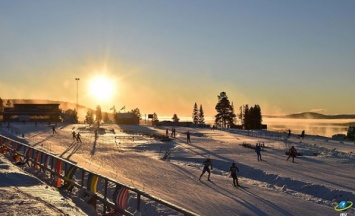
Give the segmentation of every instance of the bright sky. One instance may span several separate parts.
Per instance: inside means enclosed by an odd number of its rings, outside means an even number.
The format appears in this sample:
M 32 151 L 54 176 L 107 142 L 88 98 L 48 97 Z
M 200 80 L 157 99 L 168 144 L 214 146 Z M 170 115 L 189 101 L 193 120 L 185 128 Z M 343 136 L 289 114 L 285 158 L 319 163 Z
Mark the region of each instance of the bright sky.
M 139 108 L 142 114 L 155 112 L 160 115 L 190 116 L 192 112 L 194 103 L 202 104 L 206 116 L 216 115 L 215 107 L 219 93 L 225 91 L 237 110 L 243 104 L 260 104 L 263 114 L 273 114 L 317 111 L 326 114 L 354 113 L 355 69 L 355 0 L 273 1 L 226 1 L 150 1 L 86 1 L 0 1 L 0 98 L 47 99 L 76 102 L 77 88 L 79 104 L 92 108 L 100 105 L 105 112 L 115 105 L 118 110 L 125 105 L 127 110 Z M 97 82 L 95 90 L 90 86 L 94 77 Z

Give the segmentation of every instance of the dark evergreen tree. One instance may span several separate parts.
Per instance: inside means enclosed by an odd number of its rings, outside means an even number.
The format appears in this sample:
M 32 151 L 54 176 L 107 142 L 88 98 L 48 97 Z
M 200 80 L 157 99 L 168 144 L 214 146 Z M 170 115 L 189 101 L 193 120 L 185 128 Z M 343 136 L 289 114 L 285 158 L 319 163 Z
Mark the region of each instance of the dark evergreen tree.
M 177 114 L 174 114 L 172 118 L 173 122 L 179 122 L 180 119 L 178 118 Z
M 243 121 L 244 129 L 245 129 L 249 130 L 251 126 L 250 127 L 250 123 L 249 118 L 250 120 L 249 113 L 249 108 L 248 104 L 247 104 L 243 106 L 244 110 L 243 108 L 244 111 L 243 116 Z
M 199 119 L 198 117 L 199 123 L 200 124 L 205 124 L 204 113 L 202 106 L 203 105 L 200 105 L 199 114 Z
M 244 105 L 243 122 L 244 128 L 248 130 L 253 129 L 261 129 L 262 127 L 262 118 L 261 109 L 259 105 L 254 105 L 254 107 L 249 107 L 248 105 Z
M 252 113 L 252 129 L 262 129 L 262 120 L 261 109 L 259 105 L 254 105 Z
M 192 115 L 193 121 L 193 122 L 195 125 L 199 123 L 199 113 L 198 108 L 196 102 L 195 102 Z
M 4 104 L 2 103 L 4 103 L 1 97 L 0 98 L 0 110 L 1 112 L 4 108 Z
M 7 100 L 6 106 L 9 107 L 11 107 L 12 104 L 10 100 Z
M 90 110 L 88 110 L 86 115 L 85 118 L 85 122 L 88 124 L 93 124 L 94 120 L 93 116 L 93 112 Z
M 107 112 L 104 112 L 103 117 L 103 122 L 106 123 L 110 123 L 111 122 Z
M 136 115 L 139 120 L 141 120 L 141 114 L 139 108 L 136 108 L 130 111 L 130 112 Z
M 73 109 L 69 109 L 65 111 L 64 114 L 70 118 L 66 120 L 69 120 L 67 121 L 78 123 L 78 117 L 76 109 L 72 110 Z
M 159 122 L 158 116 L 154 111 L 152 119 L 152 124 L 154 125 Z
M 239 111 L 238 117 L 240 121 L 240 124 L 243 125 L 243 106 L 240 106 Z
M 233 117 L 234 115 L 233 120 L 231 125 L 235 125 L 236 123 L 236 119 L 237 117 L 235 113 L 233 102 L 232 101 L 231 109 L 232 115 Z
M 216 125 L 221 127 L 225 127 L 229 126 L 233 124 L 233 120 L 235 117 L 235 113 L 234 115 L 233 109 L 227 96 L 225 92 L 221 92 L 219 96 L 218 97 L 218 102 L 215 108 L 217 112 L 217 113 L 215 116 L 215 123 Z

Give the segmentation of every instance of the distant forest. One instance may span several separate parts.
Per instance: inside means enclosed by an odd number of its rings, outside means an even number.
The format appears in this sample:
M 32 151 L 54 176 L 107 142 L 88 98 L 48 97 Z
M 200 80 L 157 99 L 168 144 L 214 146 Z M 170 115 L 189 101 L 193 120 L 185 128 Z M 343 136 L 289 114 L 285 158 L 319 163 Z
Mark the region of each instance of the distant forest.
M 285 118 L 302 119 L 355 119 L 355 114 L 348 114 L 330 115 L 326 115 L 313 112 L 302 112 L 304 113 L 292 114 L 280 116 L 264 115 L 264 117 L 271 118 Z

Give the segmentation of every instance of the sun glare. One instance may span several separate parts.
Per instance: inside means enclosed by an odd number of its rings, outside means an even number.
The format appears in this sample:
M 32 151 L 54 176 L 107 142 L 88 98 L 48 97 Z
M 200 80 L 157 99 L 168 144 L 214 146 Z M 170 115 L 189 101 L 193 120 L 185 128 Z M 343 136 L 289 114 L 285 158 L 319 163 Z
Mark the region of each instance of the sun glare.
M 89 85 L 90 94 L 98 100 L 100 101 L 111 100 L 115 90 L 113 82 L 109 78 L 102 76 L 98 76 L 100 77 L 94 77 L 91 81 Z

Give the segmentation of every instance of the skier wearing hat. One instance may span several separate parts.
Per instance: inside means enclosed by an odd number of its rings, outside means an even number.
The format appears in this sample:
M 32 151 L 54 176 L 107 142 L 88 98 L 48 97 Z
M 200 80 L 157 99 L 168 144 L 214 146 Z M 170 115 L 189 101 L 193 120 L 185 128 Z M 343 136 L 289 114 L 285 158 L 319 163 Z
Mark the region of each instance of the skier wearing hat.
M 230 168 L 230 175 L 233 179 L 233 184 L 236 188 L 236 186 L 240 186 L 238 182 L 237 172 L 239 172 L 239 170 L 237 166 L 236 166 L 234 162 L 233 162 L 231 167 Z

